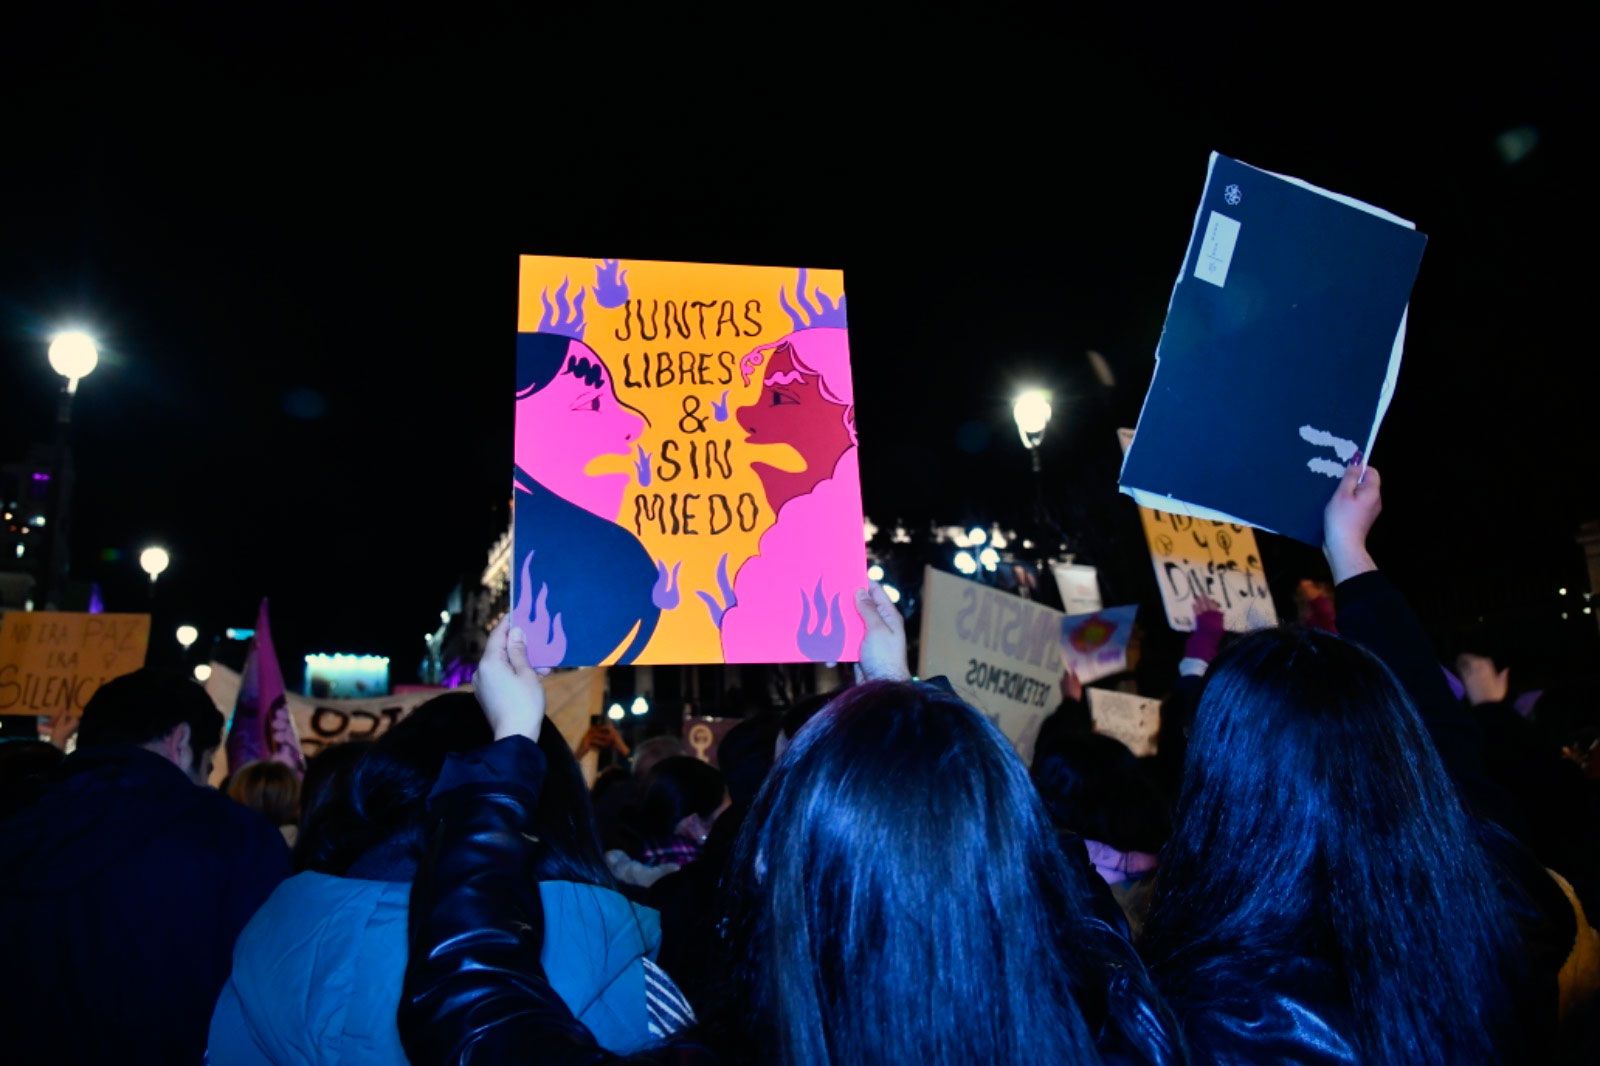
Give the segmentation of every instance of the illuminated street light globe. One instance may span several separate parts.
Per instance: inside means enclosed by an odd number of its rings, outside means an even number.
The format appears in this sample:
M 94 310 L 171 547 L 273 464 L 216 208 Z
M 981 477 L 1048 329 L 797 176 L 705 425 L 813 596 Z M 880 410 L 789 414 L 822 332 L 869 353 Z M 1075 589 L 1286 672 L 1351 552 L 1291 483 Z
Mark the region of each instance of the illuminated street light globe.
M 1019 394 L 1014 402 L 1012 413 L 1020 434 L 1026 443 L 1029 438 L 1037 438 L 1043 434 L 1052 416 L 1052 410 L 1049 392 L 1035 388 L 1026 390 Z
M 202 683 L 208 681 L 212 673 L 212 667 L 208 664 L 202 663 L 196 665 L 193 671 L 193 675 L 196 680 Z
M 141 568 L 150 578 L 153 583 L 168 567 L 170 563 L 170 555 L 166 550 L 158 546 L 152 546 L 144 549 L 139 556 L 139 564 Z
M 186 650 L 197 641 L 199 634 L 197 628 L 191 625 L 182 625 L 176 629 L 176 638 L 179 644 Z
M 98 349 L 92 338 L 80 331 L 67 331 L 54 336 L 48 350 L 48 359 L 53 369 L 72 384 L 89 375 L 98 365 Z

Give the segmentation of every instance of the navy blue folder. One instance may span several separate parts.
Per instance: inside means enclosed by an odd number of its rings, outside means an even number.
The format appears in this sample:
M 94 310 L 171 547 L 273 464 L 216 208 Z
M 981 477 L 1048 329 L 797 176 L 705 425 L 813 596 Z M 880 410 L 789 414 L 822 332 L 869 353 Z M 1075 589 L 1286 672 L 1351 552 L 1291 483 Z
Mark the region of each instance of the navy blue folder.
M 1319 545 L 1322 514 L 1343 466 L 1358 449 L 1369 455 L 1398 371 L 1407 305 L 1427 238 L 1402 219 L 1214 153 L 1196 223 L 1158 347 L 1156 371 L 1119 482 L 1122 491 L 1157 509 L 1239 522 Z

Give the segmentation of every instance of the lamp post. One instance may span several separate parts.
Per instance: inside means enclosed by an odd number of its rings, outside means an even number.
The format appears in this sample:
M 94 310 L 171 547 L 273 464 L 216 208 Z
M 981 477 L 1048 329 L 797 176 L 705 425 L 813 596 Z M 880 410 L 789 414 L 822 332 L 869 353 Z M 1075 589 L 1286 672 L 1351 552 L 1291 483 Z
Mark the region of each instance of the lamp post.
M 197 640 L 199 635 L 197 628 L 186 624 L 178 626 L 175 636 L 185 654 Z
M 1034 474 L 1042 472 L 1039 449 L 1045 432 L 1052 415 L 1050 395 L 1046 390 L 1031 388 L 1020 393 L 1013 402 L 1012 412 L 1022 443 L 1030 452 Z
M 88 334 L 73 330 L 57 334 L 50 343 L 47 353 L 49 364 L 64 380 L 60 395 L 53 441 L 50 490 L 48 496 L 50 533 L 46 536 L 41 600 L 46 608 L 58 607 L 62 586 L 70 571 L 68 552 L 68 536 L 70 496 L 69 473 L 69 444 L 72 407 L 79 382 L 93 372 L 99 360 L 97 345 Z
M 1040 447 L 1047 427 L 1052 417 L 1051 393 L 1041 388 L 1028 388 L 1019 393 L 1013 402 L 1012 413 L 1021 440 L 1030 455 L 1035 487 L 1034 518 L 1039 529 L 1038 536 L 1041 547 L 1052 532 L 1059 533 L 1047 507 L 1043 480 Z

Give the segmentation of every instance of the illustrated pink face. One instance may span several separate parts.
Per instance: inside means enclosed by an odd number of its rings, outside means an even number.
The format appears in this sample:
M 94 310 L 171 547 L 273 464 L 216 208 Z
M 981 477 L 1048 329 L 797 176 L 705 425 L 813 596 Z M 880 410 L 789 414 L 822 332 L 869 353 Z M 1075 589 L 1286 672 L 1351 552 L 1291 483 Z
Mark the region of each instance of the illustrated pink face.
M 547 385 L 517 400 L 514 451 L 516 464 L 530 477 L 561 497 L 607 520 L 616 521 L 629 480 L 628 473 L 584 474 L 587 464 L 598 455 L 628 454 L 647 423 L 640 413 L 618 400 L 611 373 L 597 354 L 580 340 L 570 342 L 561 368 Z
M 786 340 L 769 349 L 761 370 L 765 387 L 755 405 L 738 409 L 736 417 L 751 443 L 786 443 L 794 447 L 805 460 L 805 469 L 791 474 L 760 462 L 753 464 L 772 509 L 777 512 L 787 500 L 809 493 L 819 482 L 831 476 L 839 458 L 852 442 L 844 421 L 845 408 L 823 396 L 819 375 L 796 368 L 793 346 Z

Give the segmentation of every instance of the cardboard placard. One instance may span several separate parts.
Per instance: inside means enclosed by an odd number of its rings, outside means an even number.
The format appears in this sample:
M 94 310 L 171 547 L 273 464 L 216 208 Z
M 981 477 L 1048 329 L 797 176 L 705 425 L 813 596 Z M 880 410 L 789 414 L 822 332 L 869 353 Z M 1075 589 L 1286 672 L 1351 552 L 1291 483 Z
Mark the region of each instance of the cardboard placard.
M 1278 617 L 1263 571 L 1255 530 L 1247 526 L 1138 507 L 1168 622 L 1176 631 L 1193 632 L 1196 600 L 1203 595 L 1217 603 L 1223 614 L 1225 629 L 1239 633 L 1276 625 Z M 1124 452 L 1129 448 L 1135 433 L 1121 428 L 1118 433 Z
M 1146 506 L 1188 517 L 1245 525 L 1321 545 L 1324 509 L 1347 465 L 1358 455 L 1370 458 L 1400 370 L 1410 297 L 1427 240 L 1412 223 L 1368 204 L 1212 152 L 1187 251 L 1170 296 L 1157 350 L 1155 372 L 1138 421 L 1139 438 L 1125 458 L 1118 486 Z
M 1112 737 L 1126 744 L 1136 757 L 1155 754 L 1160 723 L 1161 700 L 1109 689 L 1089 688 L 1086 692 L 1095 731 Z
M 0 715 L 36 714 L 50 719 L 51 741 L 62 746 L 75 731 L 84 706 L 103 683 L 144 666 L 150 632 L 150 615 L 30 611 L 13 611 L 0 618 Z
M 1059 685 L 1063 670 L 1060 636 L 1064 614 L 1010 593 L 929 568 L 925 570 L 920 638 L 920 675 L 946 677 L 960 696 L 985 713 L 1008 738 L 1026 763 L 1030 761 L 1041 723 L 1060 703 Z
M 522 622 L 536 665 L 846 661 L 856 658 L 863 629 L 852 602 L 866 569 L 843 279 L 839 271 L 525 256 L 521 261 L 517 356 L 514 492 L 513 614 Z
M 1081 682 L 1086 684 L 1128 670 L 1128 650 L 1137 613 L 1137 604 L 1098 610 L 1084 614 L 1066 616 L 1062 621 L 1061 640 L 1064 660 Z
M 1052 563 L 1051 568 L 1065 611 L 1069 616 L 1085 614 L 1100 610 L 1103 604 L 1099 587 L 1097 569 L 1089 565 L 1073 563 Z
M 741 718 L 704 716 L 685 716 L 682 725 L 682 737 L 694 756 L 713 766 L 718 766 L 717 752 L 721 742 L 728 732 L 745 720 Z
M 377 740 L 422 704 L 447 690 L 432 689 L 399 693 L 392 696 L 357 699 L 315 699 L 288 692 L 286 700 L 305 755 L 309 757 L 329 745 L 352 740 Z M 588 729 L 592 717 L 600 713 L 605 684 L 605 671 L 593 668 L 555 672 L 543 678 L 547 722 L 553 724 L 574 751 Z M 204 687 L 222 714 L 232 714 L 241 684 L 240 674 L 216 662 Z M 229 773 L 226 761 L 219 751 L 212 783 L 219 781 Z M 470 686 L 452 691 L 471 692 Z

